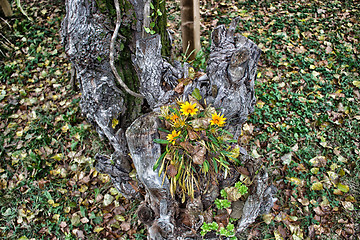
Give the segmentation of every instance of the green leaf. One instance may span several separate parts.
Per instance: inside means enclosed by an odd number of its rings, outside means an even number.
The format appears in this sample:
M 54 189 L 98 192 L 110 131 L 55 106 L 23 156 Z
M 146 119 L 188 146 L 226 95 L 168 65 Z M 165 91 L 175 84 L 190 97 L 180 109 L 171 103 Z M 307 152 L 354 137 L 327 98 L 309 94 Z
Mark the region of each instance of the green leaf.
M 217 162 L 215 158 L 212 158 L 214 167 L 216 173 L 218 173 L 218 167 Z
M 209 226 L 211 230 L 215 230 L 216 231 L 217 230 L 219 226 L 217 222 L 213 222 L 209 224 Z
M 198 88 L 195 88 L 192 93 L 192 95 L 196 100 L 200 101 L 202 98 L 202 97 Z
M 221 131 L 227 134 L 231 137 L 234 137 L 233 134 L 228 131 L 224 129 L 220 129 L 223 130 Z M 237 140 L 234 141 L 237 142 Z
M 162 16 L 163 15 L 161 11 L 158 9 L 157 8 L 157 12 L 158 16 Z
M 227 198 L 227 193 L 223 188 L 220 192 L 221 197 L 226 198 Z
M 154 28 L 155 26 L 155 22 L 151 22 L 150 25 L 151 28 Z
M 150 5 L 151 9 L 155 10 L 153 9 L 155 9 L 154 5 L 150 2 Z
M 205 173 L 207 173 L 209 169 L 209 164 L 207 160 L 205 160 L 203 164 L 203 168 Z
M 95 196 L 95 200 L 96 198 L 100 192 L 99 188 L 95 188 L 94 190 Z
M 79 142 L 80 141 L 73 141 L 71 144 L 71 150 L 74 150 Z
M 151 29 L 150 31 L 150 28 L 144 27 L 145 31 L 148 33 L 150 33 Z
M 161 131 L 166 133 L 170 133 L 172 132 L 168 130 L 163 128 L 158 128 L 158 131 Z
M 161 163 L 167 152 L 164 152 L 158 159 L 154 165 L 153 167 L 153 171 L 155 171 L 158 167 L 160 163 Z
M 160 139 L 155 139 L 153 140 L 155 143 L 162 144 L 167 144 L 170 142 L 168 140 Z
M 80 206 L 80 210 L 82 217 L 85 217 L 86 215 L 86 208 L 84 206 Z

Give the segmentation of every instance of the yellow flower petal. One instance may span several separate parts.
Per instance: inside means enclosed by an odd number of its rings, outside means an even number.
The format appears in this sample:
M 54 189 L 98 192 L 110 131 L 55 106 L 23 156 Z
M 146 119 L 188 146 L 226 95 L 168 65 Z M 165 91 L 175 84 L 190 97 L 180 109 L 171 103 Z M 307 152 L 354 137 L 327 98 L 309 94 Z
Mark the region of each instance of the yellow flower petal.
M 213 114 L 212 115 L 212 120 L 210 121 L 211 125 L 216 125 L 220 127 L 222 127 L 225 123 L 226 117 L 225 119 L 223 115 L 220 115 L 216 113 L 215 113 Z
M 181 111 L 183 115 L 188 116 L 190 113 L 192 117 L 194 115 L 197 113 L 198 109 L 196 107 L 196 103 L 192 104 L 187 101 L 183 104 L 182 103 L 180 107 L 180 111 Z
M 172 133 L 167 135 L 167 140 L 170 141 L 174 146 L 176 138 L 180 135 L 181 131 L 177 132 L 175 131 L 177 130 L 173 130 Z

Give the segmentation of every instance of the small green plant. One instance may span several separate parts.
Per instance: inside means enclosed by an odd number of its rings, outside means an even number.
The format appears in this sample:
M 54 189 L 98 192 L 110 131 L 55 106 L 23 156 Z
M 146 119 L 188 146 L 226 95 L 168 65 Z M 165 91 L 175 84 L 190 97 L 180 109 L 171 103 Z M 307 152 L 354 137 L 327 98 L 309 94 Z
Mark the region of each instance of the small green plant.
M 242 183 L 241 182 L 237 182 L 236 184 L 235 182 L 235 187 L 236 187 L 238 191 L 241 195 L 245 195 L 248 191 L 248 187 Z
M 218 232 L 218 233 L 220 236 L 224 236 L 230 238 L 230 240 L 234 240 L 237 239 L 235 235 L 235 229 L 234 224 L 230 223 L 225 227 L 221 227 Z
M 215 203 L 216 207 L 221 210 L 221 209 L 228 208 L 231 206 L 231 202 L 229 200 L 225 199 L 219 199 L 217 198 L 214 203 Z
M 228 195 L 227 194 L 227 193 L 223 188 L 220 192 L 221 197 L 225 198 L 226 199 Z
M 200 233 L 203 237 L 208 233 L 212 231 L 216 231 L 216 234 L 222 236 L 229 238 L 231 240 L 236 240 L 237 238 L 235 235 L 235 229 L 234 224 L 230 223 L 225 227 L 220 227 L 220 230 L 217 222 L 212 222 L 210 223 L 204 223 L 201 227 L 201 231 Z
M 204 223 L 201 227 L 201 233 L 199 233 L 203 236 L 209 232 L 212 231 L 217 231 L 219 227 L 218 223 L 216 222 L 213 222 L 209 223 Z

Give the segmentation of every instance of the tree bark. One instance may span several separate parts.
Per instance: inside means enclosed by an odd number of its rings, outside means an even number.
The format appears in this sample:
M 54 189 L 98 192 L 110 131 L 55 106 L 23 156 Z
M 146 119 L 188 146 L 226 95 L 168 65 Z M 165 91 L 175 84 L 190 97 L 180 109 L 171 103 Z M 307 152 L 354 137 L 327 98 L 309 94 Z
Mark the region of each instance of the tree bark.
M 8 1 L 9 0 L 0 0 L 0 4 L 3 14 L 4 12 L 5 17 L 9 17 L 13 15 L 12 8 L 11 10 L 11 6 Z
M 219 189 L 232 185 L 237 181 L 241 173 L 233 167 L 231 178 L 224 179 L 218 175 L 219 186 L 200 186 L 209 189 L 205 192 L 200 192 L 193 201 L 188 199 L 183 205 L 169 195 L 169 182 L 152 169 L 161 152 L 160 145 L 152 141 L 159 137 L 157 130 L 160 124 L 156 113 L 162 105 L 174 103 L 176 98 L 189 96 L 197 88 L 209 104 L 221 109 L 229 121 L 227 129 L 237 137 L 241 134 L 241 126 L 252 111 L 255 103 L 254 86 L 258 58 L 261 50 L 250 40 L 240 35 L 235 35 L 236 21 L 227 29 L 223 26 L 216 27 L 212 35 L 211 53 L 208 62 L 207 75 L 194 79 L 185 88 L 183 94 L 173 90 L 178 84 L 178 79 L 188 77 L 188 65 L 177 62 L 170 63 L 162 57 L 162 41 L 159 35 L 147 36 L 143 28 L 148 26 L 149 1 L 122 1 L 121 8 L 122 14 L 120 35 L 114 45 L 114 57 L 120 77 L 132 90 L 141 94 L 144 99 L 134 97 L 126 93 L 124 88 L 117 81 L 110 64 L 111 40 L 115 28 L 109 18 L 120 20 L 106 11 L 102 11 L 94 0 L 66 0 L 66 14 L 62 26 L 62 37 L 66 52 L 75 70 L 82 94 L 80 106 L 88 121 L 94 125 L 98 133 L 109 141 L 115 152 L 110 156 L 95 155 L 97 171 L 109 174 L 115 186 L 125 197 L 141 199 L 142 203 L 138 210 L 139 219 L 148 227 L 148 239 L 200 239 L 199 230 L 205 218 L 205 211 L 219 195 Z M 254 221 L 257 216 L 270 210 L 275 199 L 273 197 L 274 190 L 269 181 L 266 171 L 260 167 L 261 164 L 250 157 L 245 149 L 241 149 L 241 159 L 246 169 L 244 170 L 254 181 L 250 194 L 246 201 L 237 205 L 240 210 L 238 215 L 239 221 L 237 232 L 241 231 Z M 137 181 L 132 180 L 128 175 L 132 171 L 131 162 L 137 171 Z

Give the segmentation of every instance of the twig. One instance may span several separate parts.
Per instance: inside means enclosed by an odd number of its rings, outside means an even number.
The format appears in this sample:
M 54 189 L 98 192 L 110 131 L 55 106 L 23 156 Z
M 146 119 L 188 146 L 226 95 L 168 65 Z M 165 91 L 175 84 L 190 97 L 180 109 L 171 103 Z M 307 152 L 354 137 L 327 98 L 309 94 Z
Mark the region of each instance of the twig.
M 0 18 L 0 19 L 6 23 L 11 30 L 11 25 L 4 19 L 1 17 Z
M 114 46 L 116 38 L 117 37 L 121 22 L 120 9 L 118 0 L 114 0 L 117 16 L 116 25 L 114 32 L 111 39 L 110 48 L 110 65 L 113 72 L 120 85 L 124 88 L 126 92 L 133 96 L 141 98 L 143 98 L 144 97 L 140 94 L 134 92 L 128 88 L 128 87 L 123 81 L 118 73 L 116 68 L 114 64 Z
M 33 21 L 27 14 L 22 7 L 21 2 L 20 4 L 20 0 L 16 0 L 16 4 L 17 6 L 20 10 L 23 15 L 26 16 L 29 21 L 33 22 Z

